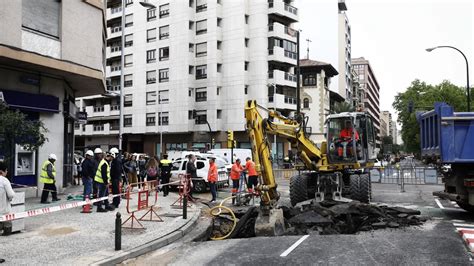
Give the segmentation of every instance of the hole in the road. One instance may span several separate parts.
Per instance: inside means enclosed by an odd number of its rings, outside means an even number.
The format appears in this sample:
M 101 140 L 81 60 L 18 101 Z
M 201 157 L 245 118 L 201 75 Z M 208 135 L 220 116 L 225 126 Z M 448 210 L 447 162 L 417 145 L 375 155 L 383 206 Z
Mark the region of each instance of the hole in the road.
M 384 205 L 366 204 L 355 201 L 349 202 L 332 201 L 314 202 L 301 205 L 297 207 L 290 207 L 282 206 L 283 214 L 285 219 L 286 231 L 283 235 L 294 235 L 317 234 L 325 235 L 336 234 L 355 234 L 362 231 L 368 231 L 387 228 L 393 229 L 420 225 L 428 219 L 420 215 L 420 211 L 401 207 L 392 207 Z M 211 237 L 218 238 L 227 235 L 231 230 L 232 232 L 228 238 L 244 238 L 255 237 L 255 222 L 258 215 L 258 207 L 249 207 L 247 208 L 233 208 L 235 215 L 238 219 L 235 229 L 231 215 L 224 213 L 214 218 L 213 226 L 208 241 Z

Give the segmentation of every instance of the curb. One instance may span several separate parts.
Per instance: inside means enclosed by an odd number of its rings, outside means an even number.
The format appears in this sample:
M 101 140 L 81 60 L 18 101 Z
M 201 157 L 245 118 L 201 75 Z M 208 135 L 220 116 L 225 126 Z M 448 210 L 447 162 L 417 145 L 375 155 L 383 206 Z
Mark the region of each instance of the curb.
M 186 223 L 172 232 L 169 233 L 159 238 L 146 243 L 126 251 L 117 251 L 116 255 L 100 260 L 93 263 L 90 265 L 115 265 L 120 263 L 128 259 L 134 258 L 147 253 L 151 251 L 156 250 L 172 243 L 180 239 L 190 232 L 197 223 L 199 217 L 201 213 L 201 209 L 196 209 L 192 217 L 189 218 L 187 223 Z

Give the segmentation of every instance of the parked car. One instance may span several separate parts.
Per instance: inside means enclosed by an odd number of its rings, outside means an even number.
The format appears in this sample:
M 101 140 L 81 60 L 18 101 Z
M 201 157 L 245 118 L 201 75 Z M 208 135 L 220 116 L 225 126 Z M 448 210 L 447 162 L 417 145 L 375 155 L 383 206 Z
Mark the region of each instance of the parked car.
M 197 175 L 199 180 L 193 180 L 193 187 L 194 191 L 199 192 L 205 192 L 209 186 L 207 178 L 209 169 L 209 159 L 201 157 L 197 157 L 195 164 L 197 169 Z M 179 181 L 179 174 L 186 174 L 186 165 L 189 159 L 185 158 L 179 158 L 174 161 L 172 166 L 170 182 L 174 182 Z M 218 181 L 217 183 L 218 187 L 222 187 L 226 184 L 228 184 L 228 178 L 227 173 L 225 167 L 216 162 L 216 164 L 218 167 Z M 180 184 L 174 184 L 171 186 L 177 186 Z

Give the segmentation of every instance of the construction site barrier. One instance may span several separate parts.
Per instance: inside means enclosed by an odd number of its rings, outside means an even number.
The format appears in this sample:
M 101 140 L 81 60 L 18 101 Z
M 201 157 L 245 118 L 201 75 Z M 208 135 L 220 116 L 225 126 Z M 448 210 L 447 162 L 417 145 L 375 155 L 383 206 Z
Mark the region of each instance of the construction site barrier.
M 181 209 L 182 209 L 184 204 L 187 207 L 191 207 L 190 201 L 191 202 L 195 202 L 195 201 L 190 195 L 191 190 L 192 188 L 192 184 L 191 180 L 190 175 L 186 174 L 179 174 L 178 179 L 179 177 L 179 183 L 178 187 L 179 191 L 179 198 L 173 203 L 170 206 Z
M 150 189 L 153 187 L 158 187 L 158 183 L 157 179 L 152 181 L 146 181 L 142 182 L 132 183 L 127 186 L 125 194 L 127 203 L 126 202 L 126 207 L 127 213 L 131 215 L 122 223 L 122 228 L 139 229 L 146 229 L 140 221 L 150 221 L 163 222 L 160 216 L 156 213 L 155 208 L 158 198 L 158 194 L 155 189 Z M 132 208 L 130 202 L 133 198 L 129 196 L 136 193 L 137 197 L 137 203 L 136 207 Z M 147 212 L 137 219 L 135 215 L 136 212 L 142 211 L 143 210 L 147 210 Z M 133 193 L 133 188 L 139 186 L 147 189 L 138 190 L 137 192 Z M 154 191 L 154 200 L 153 204 L 150 204 L 149 197 Z M 130 226 L 124 225 L 130 220 Z M 144 217 L 149 215 L 148 220 Z M 139 226 L 134 228 L 134 224 Z

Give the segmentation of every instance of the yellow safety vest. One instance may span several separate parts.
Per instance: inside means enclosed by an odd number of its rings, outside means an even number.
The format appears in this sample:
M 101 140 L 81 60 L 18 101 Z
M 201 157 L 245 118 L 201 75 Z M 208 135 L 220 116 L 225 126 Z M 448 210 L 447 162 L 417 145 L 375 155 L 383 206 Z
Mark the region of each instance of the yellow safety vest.
M 164 165 L 162 166 L 167 166 L 173 162 L 167 159 L 162 159 L 161 161 L 160 159 L 160 164 Z
M 101 169 L 104 163 L 107 165 L 107 181 L 109 184 L 111 179 L 110 172 L 110 166 L 108 162 L 104 159 L 102 159 L 98 166 L 94 180 L 95 181 L 99 183 L 104 183 L 103 179 L 102 178 L 102 174 Z
M 54 164 L 48 160 L 46 160 L 43 164 L 41 169 L 40 178 L 40 182 L 44 183 L 45 184 L 52 184 L 54 183 L 54 179 L 51 179 L 48 174 L 47 171 L 47 167 L 50 163 L 52 166 L 52 173 L 55 178 L 56 176 L 56 172 Z

